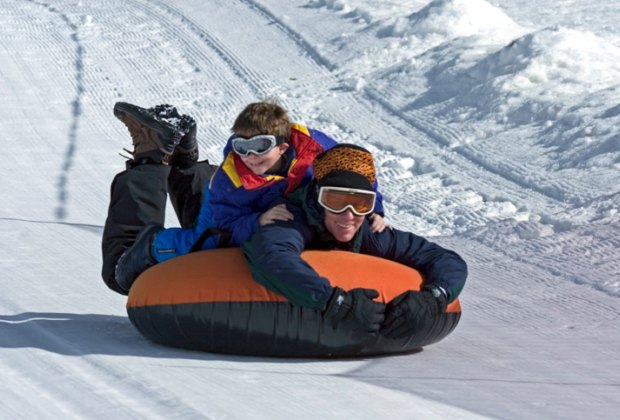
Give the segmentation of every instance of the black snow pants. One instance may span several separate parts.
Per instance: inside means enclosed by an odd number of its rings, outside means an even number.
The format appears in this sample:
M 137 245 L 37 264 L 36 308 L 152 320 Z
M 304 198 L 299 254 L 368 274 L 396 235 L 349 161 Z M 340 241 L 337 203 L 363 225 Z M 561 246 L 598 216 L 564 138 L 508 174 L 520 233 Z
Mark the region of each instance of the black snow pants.
M 145 164 L 132 167 L 116 175 L 111 186 L 110 204 L 102 238 L 102 254 L 103 258 L 102 277 L 107 286 L 118 293 L 125 294 L 115 280 L 115 268 L 118 260 L 125 250 L 132 246 L 140 230 L 148 224 L 164 225 L 167 195 L 170 195 L 171 202 L 182 228 L 192 227 L 196 222 L 204 196 L 205 188 L 217 167 L 204 160 L 184 170 L 160 164 Z

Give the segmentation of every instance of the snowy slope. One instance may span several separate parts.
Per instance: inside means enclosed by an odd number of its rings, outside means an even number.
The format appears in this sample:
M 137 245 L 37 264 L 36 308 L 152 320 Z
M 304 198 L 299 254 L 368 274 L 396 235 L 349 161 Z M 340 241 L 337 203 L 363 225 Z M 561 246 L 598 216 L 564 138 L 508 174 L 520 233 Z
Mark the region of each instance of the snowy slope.
M 470 0 L 300 0 L 176 1 L 150 0 L 3 0 L 0 6 L 0 90 L 4 104 L 0 120 L 2 169 L 0 315 L 0 418 L 398 418 L 615 418 L 620 402 L 620 262 L 620 32 L 617 26 L 620 10 L 615 0 L 578 1 Z M 375 152 L 390 223 L 423 234 L 465 256 L 471 273 L 462 297 L 463 317 L 457 329 L 443 341 L 412 355 L 350 360 L 295 360 L 228 356 L 171 349 L 148 343 L 127 321 L 123 298 L 106 289 L 100 278 L 100 241 L 111 180 L 125 165 L 118 153 L 132 144 L 123 125 L 112 116 L 111 107 L 118 99 L 142 105 L 170 102 L 198 120 L 201 155 L 217 163 L 233 119 L 246 103 L 268 97 L 278 98 L 298 121 L 327 132 L 341 141 L 359 143 Z M 177 225 L 170 211 L 169 225 Z

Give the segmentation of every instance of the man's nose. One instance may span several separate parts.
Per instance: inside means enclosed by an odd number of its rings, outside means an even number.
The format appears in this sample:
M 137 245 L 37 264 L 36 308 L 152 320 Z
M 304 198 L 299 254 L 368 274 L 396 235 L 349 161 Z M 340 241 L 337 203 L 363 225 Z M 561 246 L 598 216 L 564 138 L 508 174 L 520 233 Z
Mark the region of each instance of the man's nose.
M 347 219 L 351 220 L 355 218 L 355 215 L 350 208 L 347 208 L 342 214 L 341 212 L 342 217 Z

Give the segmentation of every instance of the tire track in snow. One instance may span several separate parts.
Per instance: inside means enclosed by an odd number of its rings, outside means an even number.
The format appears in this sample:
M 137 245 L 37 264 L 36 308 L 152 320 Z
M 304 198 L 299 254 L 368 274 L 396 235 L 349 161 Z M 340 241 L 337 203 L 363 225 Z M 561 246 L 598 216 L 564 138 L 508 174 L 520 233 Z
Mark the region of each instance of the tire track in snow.
M 499 245 L 491 243 L 475 241 L 469 247 L 459 239 L 453 240 L 447 239 L 448 244 L 455 242 L 460 244 L 461 253 L 470 265 L 472 278 L 488 278 L 497 280 L 484 282 L 474 282 L 468 285 L 467 302 L 470 312 L 480 314 L 482 319 L 494 320 L 499 324 L 518 326 L 518 329 L 544 336 L 573 336 L 576 331 L 586 331 L 593 336 L 605 336 L 614 325 L 620 313 L 613 300 L 600 291 L 592 288 L 584 288 L 581 284 L 569 281 L 539 261 L 532 261 L 522 257 L 516 259 L 513 253 L 518 253 L 519 249 L 506 244 Z M 592 320 L 596 320 L 601 329 L 593 328 Z M 510 258 L 501 258 L 502 254 Z
M 156 6 L 168 15 L 173 17 L 182 24 L 182 28 L 192 33 L 198 37 L 228 66 L 228 70 L 232 71 L 239 79 L 244 82 L 254 95 L 258 98 L 265 94 L 270 84 L 264 76 L 250 67 L 231 50 L 222 43 L 216 36 L 204 29 L 176 8 L 168 4 L 158 0 L 150 0 L 148 3 Z M 157 19 L 158 23 L 169 29 L 173 35 L 177 32 L 178 26 L 173 25 L 167 16 L 157 13 L 153 9 L 132 0 L 132 2 Z M 196 57 L 204 58 L 205 55 L 200 48 L 191 48 Z M 177 36 L 179 41 L 188 44 L 185 37 Z
M 174 51 L 182 56 L 186 62 L 199 71 L 213 67 L 215 63 L 209 52 L 215 53 L 215 55 L 237 79 L 231 80 L 225 72 L 213 72 L 209 74 L 217 79 L 210 80 L 210 84 L 221 86 L 224 91 L 229 92 L 233 102 L 243 97 L 239 84 L 239 79 L 248 88 L 252 95 L 257 96 L 263 92 L 260 84 L 253 81 L 261 79 L 243 64 L 232 54 L 226 51 L 225 47 L 210 34 L 202 30 L 195 24 L 171 6 L 155 1 L 146 3 L 135 0 L 129 0 L 124 5 L 130 5 L 135 9 L 150 17 L 162 28 L 166 31 L 164 38 L 166 48 Z M 209 47 L 208 53 L 204 51 L 201 44 L 189 36 L 191 34 Z M 159 48 L 154 48 L 148 53 L 154 57 L 159 53 Z M 158 86 L 160 77 L 155 77 L 151 86 Z M 182 25 L 178 25 L 170 19 L 171 16 Z M 136 68 L 145 67 L 139 63 L 135 63 Z M 149 74 L 149 69 L 144 69 L 145 74 Z
M 620 223 L 596 224 L 574 227 L 565 232 L 555 231 L 548 226 L 535 222 L 516 222 L 508 220 L 465 234 L 467 237 L 493 248 L 510 260 L 532 265 L 547 273 L 552 278 L 559 278 L 568 283 L 590 286 L 610 296 L 619 297 L 618 288 L 620 276 L 620 270 L 615 257 L 620 245 L 619 233 Z
M 272 77 L 254 69 L 246 64 L 245 60 L 240 57 L 209 31 L 204 29 L 178 9 L 160 0 L 146 0 L 151 4 L 155 4 L 182 24 L 189 32 L 193 32 L 198 37 L 211 49 L 218 54 L 223 61 L 228 64 L 229 69 L 235 71 L 238 77 L 245 83 L 249 85 L 257 98 L 261 98 L 266 93 L 275 91 L 279 86 L 272 81 Z M 239 3 L 274 27 L 290 41 L 318 68 L 330 73 L 336 66 L 320 54 L 317 49 L 304 38 L 300 33 L 296 31 L 279 18 L 268 9 L 257 2 L 250 0 L 239 0 Z M 326 77 L 332 77 L 322 74 L 315 77 L 314 82 Z M 169 22 L 166 18 L 164 22 Z
M 243 4 L 245 4 L 248 8 L 256 11 L 267 19 L 275 23 L 276 27 L 287 36 L 287 38 L 293 41 L 299 46 L 301 50 L 305 52 L 309 58 L 319 66 L 324 68 L 330 72 L 336 69 L 336 66 L 318 52 L 318 49 L 305 39 L 302 35 L 271 12 L 268 8 L 253 0 L 238 0 Z
M 519 190 L 534 193 L 547 202 L 561 203 L 564 199 L 555 197 L 554 189 L 550 190 L 540 186 L 534 182 L 530 183 L 523 181 L 527 174 L 526 170 L 510 164 L 508 169 L 501 171 L 460 147 L 453 146 L 463 144 L 466 134 L 447 126 L 437 118 L 423 111 L 413 111 L 405 112 L 393 106 L 385 99 L 381 93 L 371 88 L 363 88 L 364 95 L 374 103 L 378 104 L 389 113 L 402 120 L 408 125 L 421 132 L 442 148 L 448 148 L 463 158 L 455 163 L 464 168 L 460 173 L 476 173 L 482 170 L 489 175 L 480 179 L 487 179 L 492 177 L 498 179 L 498 185 L 511 184 Z M 512 173 L 519 174 L 520 176 L 511 175 Z

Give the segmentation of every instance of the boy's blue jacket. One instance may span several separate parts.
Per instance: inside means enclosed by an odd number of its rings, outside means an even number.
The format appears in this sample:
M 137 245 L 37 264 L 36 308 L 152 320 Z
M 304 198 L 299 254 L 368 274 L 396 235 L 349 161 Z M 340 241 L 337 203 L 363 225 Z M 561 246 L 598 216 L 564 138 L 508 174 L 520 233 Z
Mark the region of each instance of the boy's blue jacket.
M 456 299 L 463 287 L 467 276 L 467 266 L 463 259 L 455 253 L 412 233 L 389 228 L 380 233 L 373 233 L 366 218 L 356 236 L 348 243 L 339 243 L 325 228 L 323 221 L 323 210 L 316 201 L 316 188 L 313 183 L 289 196 L 287 207 L 294 215 L 294 220 L 286 222 L 278 222 L 261 227 L 251 240 L 241 245 L 253 276 L 260 284 L 282 295 L 294 304 L 315 309 L 324 310 L 333 292 L 329 279 L 321 276 L 299 256 L 306 249 L 338 249 L 376 256 L 398 262 L 418 270 L 423 275 L 426 284 L 434 284 L 442 287 L 447 293 L 450 301 Z
M 214 225 L 231 233 L 230 245 L 237 246 L 249 239 L 258 228 L 258 217 L 295 190 L 309 183 L 313 177 L 312 162 L 317 155 L 335 146 L 337 142 L 324 133 L 293 123 L 290 146 L 286 154 L 288 161 L 286 172 L 278 175 L 255 175 L 230 148 L 230 139 L 225 151 L 224 161 L 213 176 L 210 186 L 210 202 Z M 378 193 L 376 212 L 383 215 L 382 198 Z
M 214 174 L 209 185 L 205 189 L 204 197 L 199 216 L 193 228 L 172 228 L 164 229 L 156 235 L 153 246 L 153 253 L 156 260 L 162 262 L 176 256 L 188 253 L 205 230 L 212 227 L 218 227 L 231 233 L 230 246 L 237 246 L 249 239 L 258 228 L 258 219 L 261 214 L 278 203 L 282 202 L 282 198 L 298 188 L 307 184 L 313 177 L 312 162 L 318 154 L 335 146 L 337 142 L 324 133 L 296 124 L 292 124 L 291 145 L 285 155 L 287 159 L 286 172 L 279 175 L 254 175 L 231 149 L 231 136 L 224 150 L 224 161 Z M 219 236 L 211 236 L 202 245 L 202 249 L 212 249 L 218 246 Z M 377 190 L 376 213 L 383 215 L 382 196 Z

